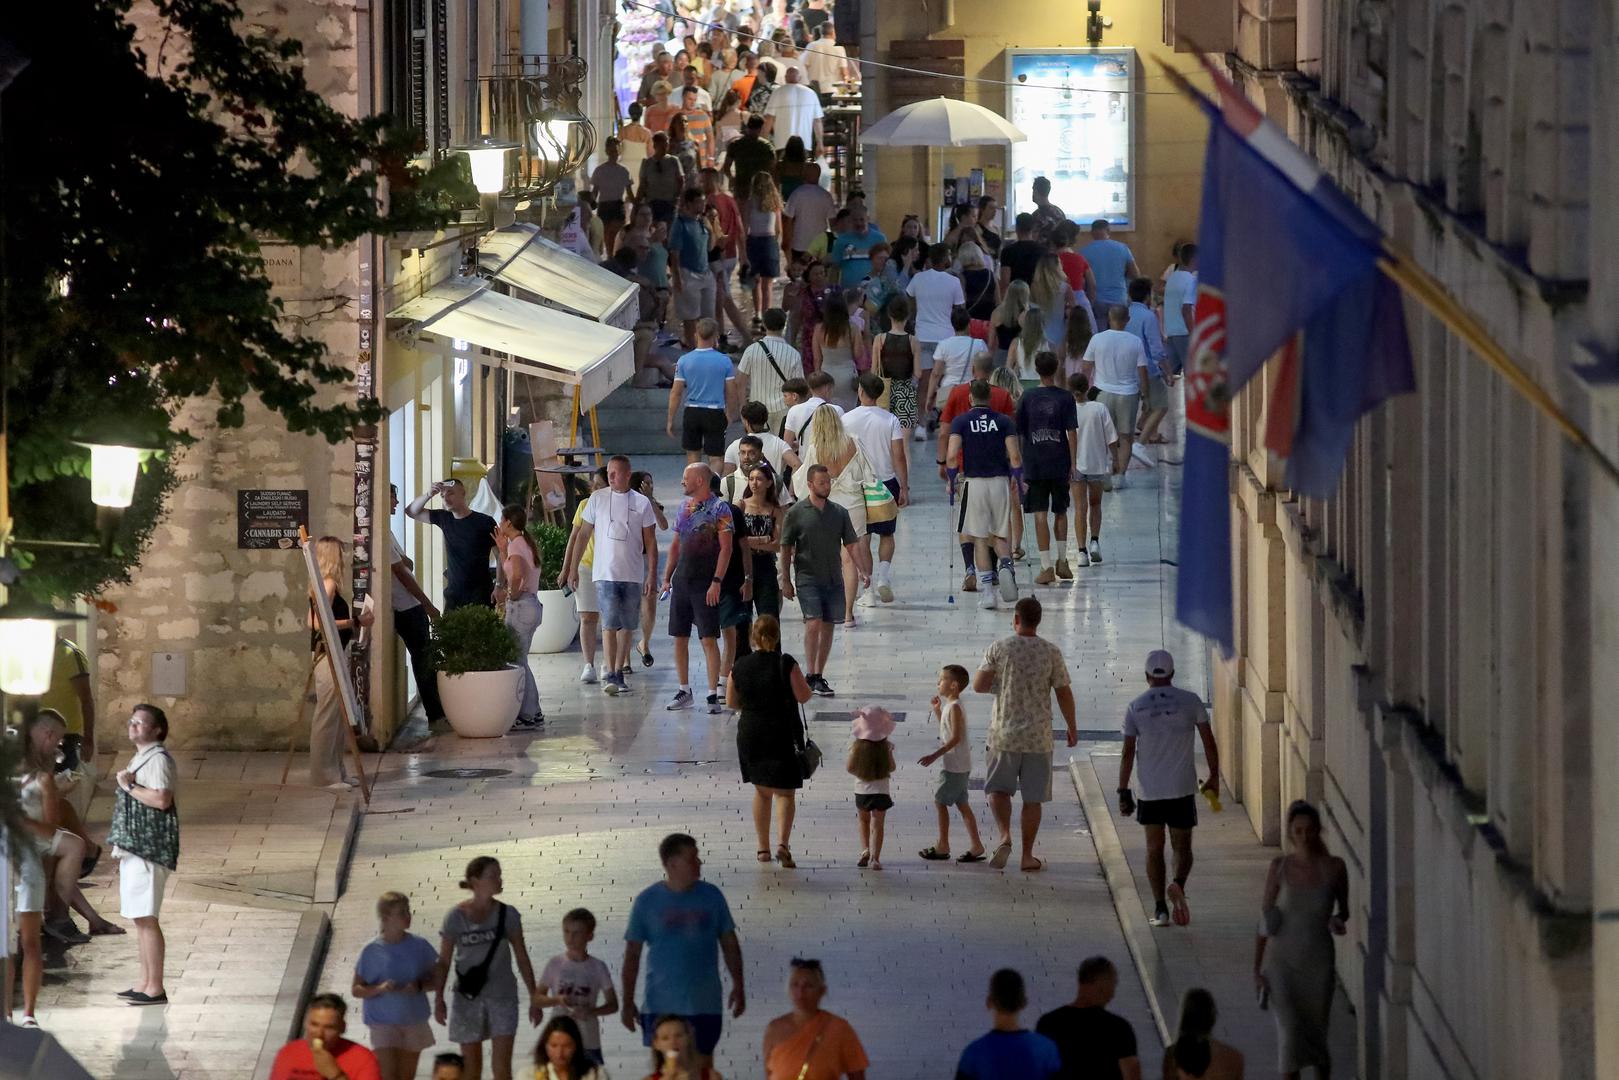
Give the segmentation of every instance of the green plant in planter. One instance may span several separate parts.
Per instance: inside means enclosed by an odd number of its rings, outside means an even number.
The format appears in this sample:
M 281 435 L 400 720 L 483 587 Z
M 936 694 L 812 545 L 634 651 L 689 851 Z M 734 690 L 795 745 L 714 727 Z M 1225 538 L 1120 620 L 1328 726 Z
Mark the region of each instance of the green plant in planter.
M 542 591 L 561 589 L 560 577 L 562 570 L 569 537 L 568 531 L 558 526 L 545 522 L 535 522 L 528 525 L 527 532 L 539 549 L 539 572 L 538 589 Z
M 432 624 L 430 643 L 431 664 L 434 669 L 447 675 L 502 670 L 520 659 L 518 645 L 512 633 L 503 620 L 493 609 L 479 605 L 470 605 L 445 613 Z

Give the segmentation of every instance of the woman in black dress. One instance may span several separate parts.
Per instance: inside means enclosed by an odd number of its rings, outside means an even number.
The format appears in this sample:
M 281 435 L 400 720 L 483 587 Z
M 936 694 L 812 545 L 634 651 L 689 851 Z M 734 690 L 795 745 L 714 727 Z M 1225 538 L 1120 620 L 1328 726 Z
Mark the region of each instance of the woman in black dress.
M 779 824 L 779 839 L 775 857 L 785 869 L 796 867 L 788 844 L 795 812 L 795 793 L 804 784 L 797 754 L 804 744 L 804 731 L 798 708 L 812 696 L 802 670 L 793 657 L 781 651 L 779 622 L 771 615 L 762 615 L 753 622 L 750 637 L 753 652 L 737 659 L 727 686 L 727 705 L 741 711 L 736 736 L 742 780 L 755 786 L 752 809 L 758 845 L 757 861 L 770 862 L 769 837 L 773 800 Z

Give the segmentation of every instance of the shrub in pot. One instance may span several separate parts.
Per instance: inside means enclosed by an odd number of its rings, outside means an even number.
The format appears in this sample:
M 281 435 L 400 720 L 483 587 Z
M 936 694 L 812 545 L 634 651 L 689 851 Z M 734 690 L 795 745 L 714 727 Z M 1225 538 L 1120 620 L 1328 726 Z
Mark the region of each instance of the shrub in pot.
M 541 623 L 534 636 L 530 648 L 531 653 L 554 653 L 567 650 L 578 631 L 579 623 L 575 602 L 572 596 L 563 592 L 560 580 L 569 537 L 568 530 L 543 521 L 531 523 L 526 530 L 540 552 L 538 598 L 542 606 Z
M 469 738 L 487 738 L 506 734 L 517 716 L 521 705 L 523 660 L 514 637 L 495 610 L 481 605 L 470 605 L 445 613 L 431 625 L 430 652 L 446 717 L 457 734 Z

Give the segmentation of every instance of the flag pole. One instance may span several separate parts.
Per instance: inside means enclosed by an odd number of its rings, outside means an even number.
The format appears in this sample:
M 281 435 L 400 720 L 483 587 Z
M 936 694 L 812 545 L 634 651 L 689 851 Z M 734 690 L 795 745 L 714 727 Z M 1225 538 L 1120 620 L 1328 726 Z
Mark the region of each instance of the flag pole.
M 1571 443 L 1588 454 L 1600 470 L 1615 482 L 1619 484 L 1619 468 L 1574 421 L 1560 405 L 1491 337 L 1483 326 L 1446 291 L 1443 285 L 1410 257 L 1394 248 L 1386 237 L 1382 241 L 1383 257 L 1378 260 L 1379 269 L 1439 320 L 1504 379 L 1515 390 L 1549 419 Z
M 1619 467 L 1543 388 L 1490 335 L 1480 322 L 1454 299 L 1442 284 L 1407 254 L 1397 249 L 1386 235 L 1380 238 L 1381 255 L 1377 263 L 1379 270 L 1457 336 L 1521 396 L 1544 415 L 1576 447 L 1585 452 L 1600 471 L 1619 485 Z M 1156 60 L 1168 81 L 1182 93 L 1203 105 L 1208 100 L 1178 71 L 1160 59 Z M 1209 62 L 1207 54 L 1183 37 L 1206 66 Z

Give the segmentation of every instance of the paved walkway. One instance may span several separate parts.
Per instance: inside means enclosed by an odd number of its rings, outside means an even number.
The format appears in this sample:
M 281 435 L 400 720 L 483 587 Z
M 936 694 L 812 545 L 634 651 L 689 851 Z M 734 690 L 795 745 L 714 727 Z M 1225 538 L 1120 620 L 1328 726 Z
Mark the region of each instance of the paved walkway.
M 167 944 L 168 1008 L 132 1008 L 115 997 L 134 982 L 139 966 L 132 926 L 118 915 L 117 863 L 108 853 L 87 883 L 86 896 L 110 919 L 131 929 L 127 936 L 95 938 L 91 943 L 52 953 L 37 1017 L 98 1078 L 240 1079 L 251 1075 L 280 993 L 283 974 L 300 943 L 300 927 L 318 891 L 335 894 L 335 881 L 316 882 L 316 867 L 326 846 L 348 826 L 350 800 L 314 788 L 280 784 L 286 755 L 179 751 L 182 856 L 161 916 Z M 104 837 L 111 806 L 109 779 L 92 807 L 90 829 Z M 104 754 L 100 763 L 110 776 L 113 759 Z
M 941 485 L 930 480 L 914 488 L 922 503 L 902 516 L 895 606 L 859 609 L 862 626 L 850 634 L 839 629 L 827 675 L 839 696 L 810 703 L 813 731 L 829 762 L 803 794 L 795 834 L 796 872 L 756 864 L 746 790 L 735 773 L 734 717 L 662 711 L 675 687 L 668 638 L 653 637 L 656 665 L 633 676 L 634 695 L 615 699 L 578 684 L 578 652 L 534 659 L 549 723 L 544 736 L 472 743 L 449 736 L 385 765 L 379 796 L 361 830 L 320 986 L 345 989 L 359 951 L 375 932 L 373 905 L 378 893 L 394 887 L 414 896 L 417 931 L 433 937 L 443 912 L 463 895 L 455 885 L 467 860 L 482 853 L 502 858 L 508 900 L 522 911 L 537 964 L 560 949 L 559 916 L 577 903 L 592 907 L 601 922 L 595 951 L 617 970 L 624 924 L 633 895 L 658 876 L 655 846 L 666 831 L 690 831 L 700 840 L 708 878 L 726 890 L 741 927 L 750 997 L 748 1013 L 728 1028 L 716 1062 L 727 1075 L 757 1075 L 762 1026 L 787 1007 L 783 985 L 790 956 L 822 958 L 833 986 L 828 1006 L 856 1019 L 878 1077 L 948 1076 L 962 1045 L 988 1022 L 981 1004 L 989 972 L 1006 964 L 1024 971 L 1037 1012 L 1070 1000 L 1078 961 L 1096 952 L 1114 957 L 1124 974 L 1116 1008 L 1133 1022 L 1145 1046 L 1157 1041 L 1151 1011 L 1135 973 L 1074 788 L 1060 777 L 1039 845 L 1051 868 L 1038 875 L 921 862 L 915 852 L 933 840 L 932 774 L 913 763 L 936 743 L 924 716 L 938 665 L 954 661 L 975 668 L 990 640 L 1009 632 L 1010 611 L 981 612 L 945 569 L 950 551 Z M 1039 589 L 1048 611 L 1042 630 L 1063 644 L 1072 663 L 1082 728 L 1116 728 L 1115 702 L 1140 680 L 1135 671 L 1148 650 L 1163 643 L 1167 614 L 1155 478 L 1172 474 L 1138 468 L 1132 488 L 1108 501 L 1107 560 L 1069 587 Z M 872 701 L 908 714 L 896 737 L 898 761 L 884 872 L 859 871 L 851 782 L 841 767 L 848 740 L 847 710 Z M 604 1026 L 606 1053 L 615 1075 L 637 1075 L 646 1064 L 632 1036 L 612 1021 Z M 660 494 L 670 500 L 680 462 L 659 459 L 654 469 Z M 988 699 L 968 696 L 975 742 L 987 724 Z M 1171 626 L 1170 642 L 1196 677 L 1202 672 L 1193 651 Z M 429 777 L 446 768 L 508 770 L 481 779 Z M 796 652 L 802 640 L 796 613 L 788 607 L 787 650 Z

